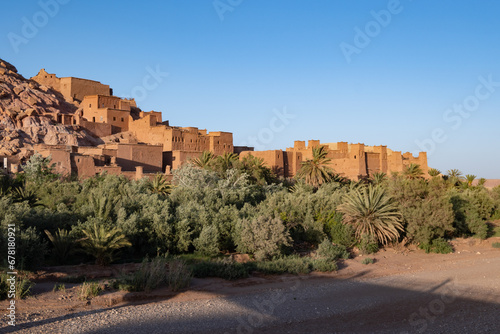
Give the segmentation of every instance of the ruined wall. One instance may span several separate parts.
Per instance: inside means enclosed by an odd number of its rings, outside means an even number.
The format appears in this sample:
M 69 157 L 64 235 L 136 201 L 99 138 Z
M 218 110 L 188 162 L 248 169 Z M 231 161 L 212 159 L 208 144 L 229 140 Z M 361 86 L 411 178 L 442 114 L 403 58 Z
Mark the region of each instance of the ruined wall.
M 72 77 L 67 77 L 59 78 L 54 74 L 48 73 L 42 68 L 37 75 L 31 78 L 33 80 L 40 84 L 51 88 L 59 92 L 64 96 L 66 100 L 71 101 L 76 100 L 81 102 L 86 95 L 94 95 L 98 94 L 103 95 L 111 95 L 111 90 L 109 85 L 104 85 L 97 81 Z
M 79 101 L 83 100 L 85 96 L 90 95 L 111 95 L 111 91 L 109 85 L 100 84 L 102 83 L 96 81 L 78 78 L 70 77 L 64 77 L 60 79 L 60 92 L 64 95 L 66 99 L 71 100 L 71 99 Z
M 61 146 L 55 146 L 52 148 L 42 148 L 46 145 L 37 146 L 37 153 L 41 154 L 45 158 L 50 156 L 52 164 L 55 164 L 55 172 L 61 175 L 66 176 L 70 175 L 72 170 L 71 167 L 71 161 L 70 157 L 71 155 L 71 151 L 65 147 Z
M 95 176 L 97 172 L 95 167 L 94 160 L 93 156 L 87 156 L 79 154 L 71 154 L 71 161 L 72 171 L 78 175 L 78 177 L 83 179 L 88 178 Z

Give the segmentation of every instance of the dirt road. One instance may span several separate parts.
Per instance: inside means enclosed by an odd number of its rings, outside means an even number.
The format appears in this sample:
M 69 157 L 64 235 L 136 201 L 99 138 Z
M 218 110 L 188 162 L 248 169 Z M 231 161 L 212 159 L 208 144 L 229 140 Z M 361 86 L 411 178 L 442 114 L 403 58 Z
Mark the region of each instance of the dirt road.
M 376 255 L 378 261 L 372 265 L 362 265 L 360 259 L 351 260 L 338 273 L 324 276 L 316 275 L 274 278 L 263 285 L 244 281 L 215 285 L 202 280 L 196 280 L 192 289 L 170 299 L 141 305 L 122 305 L 106 309 L 95 309 L 22 324 L 14 329 L 21 333 L 266 333 L 500 333 L 500 251 L 490 247 L 470 247 L 461 251 L 456 245 L 457 253 L 448 255 L 408 254 L 393 254 L 387 250 Z M 13 332 L 14 328 L 0 328 L 5 333 Z

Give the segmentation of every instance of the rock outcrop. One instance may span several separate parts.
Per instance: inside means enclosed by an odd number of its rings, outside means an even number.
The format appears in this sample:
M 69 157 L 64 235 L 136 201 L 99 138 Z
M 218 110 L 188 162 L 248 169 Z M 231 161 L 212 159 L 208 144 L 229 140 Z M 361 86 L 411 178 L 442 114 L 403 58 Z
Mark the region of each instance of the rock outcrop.
M 72 117 L 77 110 L 78 106 L 65 100 L 61 94 L 32 80 L 28 80 L 18 73 L 16 67 L 0 58 L 0 156 L 8 156 L 17 155 L 21 158 L 33 149 L 33 145 L 41 144 L 54 145 L 67 145 L 92 146 L 103 142 L 94 137 L 77 125 L 63 125 L 57 122 L 58 118 L 72 119 Z

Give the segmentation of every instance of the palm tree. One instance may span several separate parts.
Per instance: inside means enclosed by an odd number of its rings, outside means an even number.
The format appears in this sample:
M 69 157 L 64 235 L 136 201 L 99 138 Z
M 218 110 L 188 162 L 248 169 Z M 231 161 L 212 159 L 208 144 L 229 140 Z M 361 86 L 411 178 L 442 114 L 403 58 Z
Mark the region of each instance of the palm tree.
M 345 202 L 338 207 L 338 211 L 344 214 L 343 218 L 344 222 L 353 226 L 358 240 L 361 240 L 363 235 L 367 235 L 375 237 L 380 243 L 385 244 L 392 240 L 397 239 L 400 235 L 400 231 L 404 231 L 401 222 L 402 216 L 398 209 L 397 203 L 390 197 L 386 193 L 382 186 L 370 186 L 354 189 L 345 197 Z
M 332 177 L 333 171 L 327 164 L 332 160 L 329 158 L 327 158 L 328 150 L 327 146 L 317 146 L 312 149 L 313 158 L 305 161 L 301 163 L 301 167 L 296 176 L 300 179 L 304 179 L 306 183 L 311 185 L 316 188 L 317 188 L 322 184 L 330 181 Z
M 461 179 L 463 175 L 461 171 L 457 169 L 451 169 L 447 171 L 447 174 L 450 178 L 454 178 Z
M 377 172 L 372 175 L 372 182 L 377 185 L 380 184 L 387 179 L 387 174 L 383 172 Z
M 271 181 L 272 177 L 273 177 L 273 173 L 271 169 L 265 165 L 264 159 L 256 157 L 250 154 L 244 157 L 241 162 L 240 167 L 243 171 L 249 175 L 256 183 L 260 184 L 264 184 Z
M 56 233 L 53 236 L 48 230 L 44 230 L 44 231 L 54 247 L 53 251 L 54 255 L 61 261 L 64 262 L 71 253 L 73 249 L 74 242 L 70 235 L 68 231 L 64 229 L 58 229 Z
M 199 157 L 192 160 L 193 164 L 198 167 L 201 168 L 207 168 L 211 166 L 214 161 L 215 156 L 214 155 L 212 152 L 208 151 L 203 151 L 202 155 Z
M 453 187 L 454 186 L 460 185 L 460 181 L 464 180 L 463 179 L 463 175 L 461 171 L 457 169 L 451 169 L 447 171 L 447 179 Z
M 165 176 L 161 174 L 156 174 L 154 179 L 149 182 L 148 183 L 148 189 L 153 193 L 163 196 L 170 194 L 172 187 L 168 182 Z
M 484 186 L 484 184 L 485 184 L 487 180 L 484 178 L 480 178 L 478 181 L 478 186 Z
M 475 180 L 477 176 L 475 175 L 469 174 L 468 173 L 465 177 L 467 184 L 469 187 L 472 186 L 473 181 Z
M 439 170 L 434 168 L 430 168 L 428 171 L 428 173 L 431 177 L 435 177 L 440 175 L 441 174 L 441 170 L 440 172 Z
M 218 156 L 215 160 L 215 162 L 216 168 L 220 176 L 224 177 L 226 173 L 227 170 L 234 168 L 235 164 L 239 160 L 239 156 L 237 154 L 233 153 L 225 152 L 222 156 Z
M 421 168 L 420 165 L 413 163 L 412 163 L 406 167 L 403 172 L 404 176 L 405 176 L 409 179 L 415 179 L 423 177 L 424 173 Z
M 78 240 L 80 242 L 86 253 L 96 258 L 96 264 L 101 265 L 107 265 L 113 261 L 116 251 L 124 247 L 131 246 L 131 244 L 119 228 L 106 229 L 101 222 L 98 227 L 97 221 L 94 224 L 82 230 L 85 237 Z

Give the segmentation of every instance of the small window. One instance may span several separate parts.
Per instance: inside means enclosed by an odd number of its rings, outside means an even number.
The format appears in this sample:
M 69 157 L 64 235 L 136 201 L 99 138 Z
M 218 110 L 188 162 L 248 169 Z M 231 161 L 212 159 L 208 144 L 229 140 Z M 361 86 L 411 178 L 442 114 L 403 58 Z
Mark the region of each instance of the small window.
M 80 159 L 78 157 L 77 162 L 80 163 Z
M 356 155 L 354 155 L 354 159 L 356 159 Z
M 89 104 L 89 108 L 91 108 L 91 106 L 93 105 Z
M 93 122 L 96 122 L 96 118 L 94 116 L 92 119 Z
M 121 118 L 121 122 L 124 122 L 124 118 Z
M 113 121 L 116 121 L 116 117 L 113 117 Z

